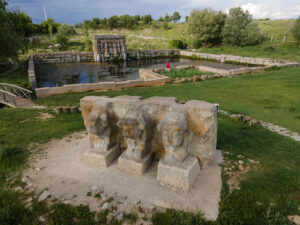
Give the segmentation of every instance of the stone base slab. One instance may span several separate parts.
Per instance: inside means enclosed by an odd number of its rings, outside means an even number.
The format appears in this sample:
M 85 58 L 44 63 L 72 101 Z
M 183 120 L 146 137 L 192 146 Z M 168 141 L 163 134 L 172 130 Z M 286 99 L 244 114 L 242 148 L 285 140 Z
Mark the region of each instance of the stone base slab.
M 143 175 L 149 167 L 153 160 L 153 155 L 154 154 L 150 153 L 142 158 L 143 159 L 135 159 L 128 156 L 127 155 L 125 151 L 119 158 L 118 161 L 118 165 L 121 170 L 128 173 L 136 175 Z
M 114 159 L 115 161 L 121 153 L 119 146 L 115 146 L 110 149 L 111 150 L 106 151 L 102 151 L 96 152 L 88 151 L 84 153 L 84 162 L 89 165 L 105 168 L 109 166 L 113 163 Z
M 165 162 L 161 159 L 158 165 L 157 176 L 157 180 L 163 184 L 166 184 L 183 190 L 186 191 L 190 190 L 195 181 L 200 173 L 200 168 L 199 163 L 197 158 L 192 156 L 188 156 L 182 163 L 171 163 Z

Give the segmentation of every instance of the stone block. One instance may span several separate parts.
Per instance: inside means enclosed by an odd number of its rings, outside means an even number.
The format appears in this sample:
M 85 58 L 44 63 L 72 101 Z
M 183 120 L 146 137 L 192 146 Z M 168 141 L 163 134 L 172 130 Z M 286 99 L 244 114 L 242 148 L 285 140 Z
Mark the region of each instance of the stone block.
M 125 151 L 119 158 L 118 161 L 119 168 L 125 172 L 136 175 L 143 175 L 149 167 L 153 160 L 153 154 L 151 153 L 148 154 L 143 157 L 144 158 L 138 159 L 134 158 L 127 155 Z
M 158 165 L 157 176 L 157 180 L 163 184 L 169 185 L 173 187 L 181 189 L 185 191 L 189 191 L 192 186 L 200 173 L 200 168 L 199 163 L 197 158 L 192 156 L 188 156 L 183 162 L 179 163 L 169 162 L 165 162 L 164 160 L 160 160 L 159 164 Z
M 84 162 L 89 165 L 97 167 L 105 168 L 109 166 L 118 158 L 121 153 L 120 149 L 118 145 L 116 145 L 107 151 L 88 151 L 84 153 Z

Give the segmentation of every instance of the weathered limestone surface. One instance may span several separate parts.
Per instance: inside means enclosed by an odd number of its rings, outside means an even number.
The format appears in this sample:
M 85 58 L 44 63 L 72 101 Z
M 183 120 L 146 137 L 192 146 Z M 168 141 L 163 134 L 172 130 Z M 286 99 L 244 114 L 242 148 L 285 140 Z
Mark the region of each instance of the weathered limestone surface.
M 106 59 L 115 58 L 120 58 L 124 60 L 128 59 L 127 58 L 127 55 L 125 37 L 124 35 L 95 35 L 93 43 L 94 58 L 96 62 L 103 62 L 108 60 Z
M 209 166 L 216 151 L 217 129 L 217 113 L 215 105 L 206 102 L 198 101 L 189 101 L 184 104 L 178 104 L 176 98 L 154 97 L 144 100 L 136 96 L 122 96 L 113 98 L 89 96 L 81 99 L 81 109 L 87 131 L 88 131 L 90 142 L 90 149 L 85 156 L 92 165 L 108 165 L 113 162 L 102 157 L 96 157 L 101 161 L 105 160 L 105 163 L 101 162 L 97 163 L 89 158 L 94 154 L 104 154 L 118 147 L 122 153 L 118 161 L 121 170 L 134 174 L 142 175 L 150 165 L 154 156 L 160 160 L 158 168 L 158 180 L 166 184 L 188 190 L 196 179 L 200 172 L 200 166 L 205 167 Z M 179 182 L 172 182 L 173 177 L 181 177 Z M 170 173 L 169 176 L 165 173 Z

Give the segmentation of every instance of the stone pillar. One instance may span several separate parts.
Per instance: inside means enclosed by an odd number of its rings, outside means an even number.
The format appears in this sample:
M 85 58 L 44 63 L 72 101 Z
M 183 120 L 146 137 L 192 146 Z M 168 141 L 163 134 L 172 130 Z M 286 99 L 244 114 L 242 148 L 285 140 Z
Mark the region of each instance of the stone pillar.
M 78 63 L 82 61 L 81 60 L 80 54 L 77 54 L 77 61 Z

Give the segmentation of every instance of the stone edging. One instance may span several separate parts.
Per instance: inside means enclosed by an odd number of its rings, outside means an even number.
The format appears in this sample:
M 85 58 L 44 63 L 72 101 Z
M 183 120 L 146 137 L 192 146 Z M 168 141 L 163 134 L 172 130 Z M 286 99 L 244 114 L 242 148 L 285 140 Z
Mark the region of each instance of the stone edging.
M 245 123 L 251 126 L 261 126 L 271 131 L 281 135 L 289 137 L 296 141 L 300 142 L 300 134 L 297 133 L 287 129 L 271 123 L 265 122 L 261 120 L 258 120 L 242 114 L 231 114 L 230 112 L 222 110 L 219 110 L 219 113 L 226 115 L 232 118 L 234 118 L 241 122 Z
M 171 71 L 174 69 L 185 69 L 192 68 L 197 69 L 200 71 L 211 72 L 216 74 L 212 75 L 195 75 L 191 77 L 185 77 L 180 79 L 176 78 L 176 79 L 169 78 L 168 82 L 172 81 L 175 83 L 179 83 L 187 81 L 192 81 L 194 82 L 204 80 L 209 80 L 218 78 L 222 77 L 226 77 L 239 76 L 243 74 L 256 72 L 260 72 L 264 70 L 264 67 L 258 67 L 246 68 L 227 70 L 219 69 L 211 68 L 213 67 L 203 66 L 186 65 L 182 66 L 177 66 L 174 68 L 166 69 L 168 68 L 162 68 L 146 69 L 140 70 L 140 77 L 145 77 L 145 79 L 150 78 L 155 78 L 163 76 L 157 72 L 164 71 Z M 142 72 L 144 74 L 141 74 L 141 70 Z
M 180 56 L 185 57 L 191 57 L 199 59 L 207 60 L 211 60 L 223 63 L 231 63 L 248 64 L 252 65 L 269 66 L 281 66 L 285 67 L 292 66 L 300 66 L 300 62 L 282 60 L 278 60 L 267 58 L 261 58 L 247 57 L 231 55 L 227 55 L 221 54 L 223 55 L 216 54 L 212 54 L 196 52 L 180 51 Z

